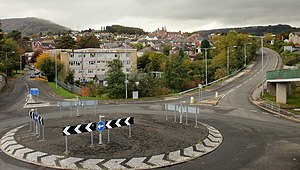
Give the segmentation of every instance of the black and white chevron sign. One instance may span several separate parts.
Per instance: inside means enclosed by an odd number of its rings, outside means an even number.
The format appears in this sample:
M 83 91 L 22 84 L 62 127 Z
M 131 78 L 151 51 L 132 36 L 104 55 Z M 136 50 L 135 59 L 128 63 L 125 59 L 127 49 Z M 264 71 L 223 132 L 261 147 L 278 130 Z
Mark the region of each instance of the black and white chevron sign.
M 42 118 L 39 114 L 38 117 L 38 121 L 40 125 L 44 125 L 43 116 Z
M 31 119 L 34 119 L 34 116 L 35 110 L 32 110 L 32 109 L 28 111 L 28 114 Z
M 31 119 L 38 122 L 40 125 L 44 125 L 43 117 L 37 114 L 35 114 L 35 110 L 29 110 L 28 114 Z
M 134 123 L 134 117 L 127 117 L 127 118 L 112 120 L 106 121 L 105 126 L 108 129 L 110 129 L 118 127 L 133 125 Z
M 96 131 L 96 125 L 97 127 L 96 123 L 89 123 L 87 124 L 82 124 L 74 126 L 69 126 L 63 127 L 63 136 L 67 136 L 75 134 L 81 134 L 79 133 L 89 132 Z

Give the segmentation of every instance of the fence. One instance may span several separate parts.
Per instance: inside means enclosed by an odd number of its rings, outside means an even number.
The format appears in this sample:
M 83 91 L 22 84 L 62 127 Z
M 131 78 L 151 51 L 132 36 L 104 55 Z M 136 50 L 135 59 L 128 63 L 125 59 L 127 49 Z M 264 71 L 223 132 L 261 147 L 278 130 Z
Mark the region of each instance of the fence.
M 280 113 L 281 109 L 280 110 L 280 105 L 278 103 L 270 101 L 266 101 L 262 104 L 267 108 L 268 108 L 272 110 Z
M 268 71 L 267 74 L 267 80 L 278 79 L 289 79 L 300 78 L 300 69 L 286 69 L 288 70 L 284 70 Z
M 181 104 L 175 105 L 177 104 L 165 104 L 164 106 L 166 113 L 165 111 L 165 116 L 166 122 L 168 119 L 168 111 L 172 111 L 172 112 L 174 115 L 174 122 L 178 121 L 177 120 L 177 116 L 179 116 L 179 123 L 183 123 L 183 116 L 185 116 L 185 124 L 188 124 L 188 113 L 190 113 L 194 114 L 195 120 L 195 126 L 197 126 L 198 120 L 198 116 L 200 109 L 197 107 L 188 106 L 184 106 L 182 102 Z
M 73 93 L 79 94 L 80 96 L 81 88 L 80 87 L 76 85 L 72 85 L 68 83 L 69 84 L 65 84 L 65 83 L 58 80 L 57 83 L 58 85 L 67 90 Z

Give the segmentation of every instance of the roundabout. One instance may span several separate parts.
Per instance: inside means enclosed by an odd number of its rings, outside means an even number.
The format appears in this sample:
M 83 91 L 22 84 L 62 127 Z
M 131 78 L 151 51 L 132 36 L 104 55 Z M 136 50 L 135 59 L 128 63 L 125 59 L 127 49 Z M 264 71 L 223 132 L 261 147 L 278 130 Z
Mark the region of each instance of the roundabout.
M 189 161 L 211 152 L 221 144 L 223 139 L 219 131 L 213 127 L 206 124 L 200 124 L 196 127 L 192 124 L 177 123 L 172 120 L 166 121 L 163 116 L 159 115 L 133 114 L 109 114 L 105 115 L 105 119 L 112 119 L 129 116 L 135 117 L 135 123 L 132 127 L 132 135 L 129 139 L 128 132 L 128 127 L 115 128 L 110 130 L 110 141 L 107 140 L 108 134 L 107 129 L 102 132 L 103 143 L 98 145 L 98 132 L 78 134 L 69 136 L 68 141 L 68 153 L 65 152 L 65 148 L 64 138 L 62 134 L 62 127 L 66 125 L 73 125 L 83 123 L 88 123 L 97 120 L 98 116 L 92 115 L 86 115 L 79 117 L 69 117 L 57 118 L 45 120 L 45 140 L 42 140 L 31 132 L 28 124 L 13 129 L 4 135 L 1 139 L 1 148 L 4 153 L 16 159 L 42 166 L 61 169 L 148 169 L 169 166 Z

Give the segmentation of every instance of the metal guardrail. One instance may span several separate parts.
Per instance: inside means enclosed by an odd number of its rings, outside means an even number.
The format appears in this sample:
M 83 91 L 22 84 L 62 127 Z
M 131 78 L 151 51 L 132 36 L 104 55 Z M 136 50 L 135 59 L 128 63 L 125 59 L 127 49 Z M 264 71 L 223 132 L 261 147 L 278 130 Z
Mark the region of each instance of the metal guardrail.
M 202 85 L 202 89 L 203 88 L 207 86 L 209 86 L 216 83 L 228 78 L 235 75 L 240 72 L 240 71 L 244 69 L 244 67 L 240 69 L 235 71 L 229 75 L 228 75 L 224 77 L 209 83 L 205 85 Z M 177 94 L 181 95 L 187 93 L 194 90 L 198 89 L 200 87 L 196 87 L 179 93 Z
M 69 91 L 80 95 L 81 89 L 79 86 L 68 84 L 66 84 L 60 81 L 57 81 L 57 84 L 63 88 Z
M 267 80 L 280 79 L 289 79 L 300 78 L 300 69 L 285 69 L 287 70 L 282 70 L 268 71 L 266 75 L 267 79 Z
M 280 113 L 281 112 L 280 105 L 278 103 L 270 101 L 265 101 L 263 105 L 267 108 L 271 109 L 272 110 Z

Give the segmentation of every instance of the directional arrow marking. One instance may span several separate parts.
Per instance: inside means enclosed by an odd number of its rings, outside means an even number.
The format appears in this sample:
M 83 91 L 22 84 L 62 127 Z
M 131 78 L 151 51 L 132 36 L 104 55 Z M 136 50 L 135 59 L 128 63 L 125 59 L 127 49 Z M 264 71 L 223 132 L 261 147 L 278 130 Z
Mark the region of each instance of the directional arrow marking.
M 77 134 L 82 133 L 79 129 L 81 126 L 82 125 L 77 125 L 75 129 L 75 132 L 79 133 Z
M 117 119 L 117 122 L 115 124 L 119 127 L 121 127 L 120 123 L 121 119 Z
M 89 123 L 86 127 L 85 129 L 89 132 L 92 132 L 92 128 L 91 130 L 90 128 L 92 124 L 93 123 Z
M 125 124 L 129 126 L 130 125 L 132 125 L 128 122 L 130 118 L 131 117 L 126 118 L 125 123 Z
M 68 131 L 68 130 L 70 127 L 71 126 L 66 126 L 68 127 L 65 127 L 63 131 L 63 135 L 65 136 L 68 135 L 66 136 L 71 135 Z
M 113 121 L 111 120 L 110 120 L 106 122 L 106 126 L 108 129 L 112 129 L 112 126 L 111 128 L 110 123 Z

